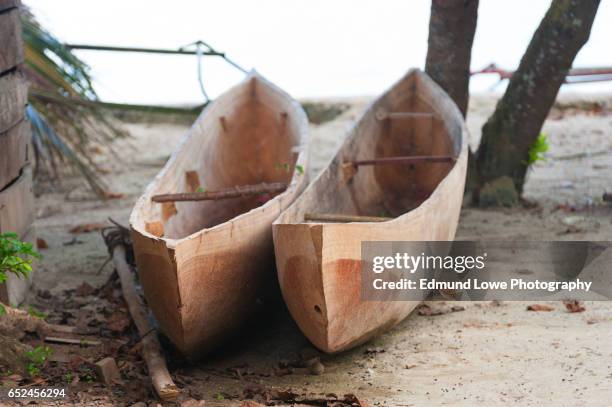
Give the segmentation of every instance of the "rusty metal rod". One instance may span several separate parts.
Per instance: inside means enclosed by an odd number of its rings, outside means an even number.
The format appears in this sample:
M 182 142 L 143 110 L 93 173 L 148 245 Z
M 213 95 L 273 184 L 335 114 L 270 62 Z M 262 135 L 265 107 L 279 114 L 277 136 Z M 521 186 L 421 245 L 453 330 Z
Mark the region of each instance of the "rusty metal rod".
M 576 84 L 587 83 L 607 81 L 612 81 L 612 73 L 607 75 L 594 75 L 572 76 L 567 76 L 564 83 L 569 85 L 570 84 Z
M 221 190 L 187 193 L 161 194 L 152 196 L 151 200 L 154 202 L 166 202 L 189 201 L 217 200 L 226 199 L 270 193 L 281 192 L 287 189 L 287 183 L 263 183 L 259 184 L 238 186 Z
M 569 84 L 612 80 L 612 67 L 589 67 L 585 68 L 574 68 L 569 70 L 564 82 Z M 501 80 L 506 79 L 510 79 L 515 71 L 502 69 L 495 64 L 491 64 L 481 70 L 473 71 L 472 70 L 471 75 L 484 74 L 498 74 Z M 579 77 L 583 77 L 586 76 L 600 76 L 600 78 L 593 78 L 577 80 Z
M 574 68 L 569 70 L 568 76 L 576 76 L 597 75 L 605 75 L 612 74 L 612 67 L 595 67 L 593 68 Z
M 376 114 L 376 118 L 379 120 L 394 119 L 399 119 L 420 118 L 433 118 L 433 114 L 426 112 L 387 112 L 381 111 Z
M 455 163 L 456 157 L 442 155 L 440 156 L 407 156 L 385 157 L 366 160 L 360 160 L 345 162 L 345 164 L 351 164 L 356 167 L 360 166 L 373 165 L 403 164 L 430 163 Z

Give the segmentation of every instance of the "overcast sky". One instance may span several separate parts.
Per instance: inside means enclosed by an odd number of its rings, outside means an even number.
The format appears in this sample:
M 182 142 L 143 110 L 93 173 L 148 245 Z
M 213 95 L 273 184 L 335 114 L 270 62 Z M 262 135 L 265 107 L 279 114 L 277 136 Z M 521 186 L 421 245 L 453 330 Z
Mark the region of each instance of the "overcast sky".
M 105 45 L 174 48 L 202 39 L 229 56 L 246 68 L 254 68 L 297 98 L 366 95 L 376 95 L 395 81 L 410 67 L 423 67 L 426 54 L 430 0 L 307 0 L 227 0 L 221 1 L 181 0 L 169 1 L 147 0 L 23 0 L 41 22 L 63 42 Z M 197 80 L 195 56 L 170 56 L 78 51 L 78 55 L 89 64 L 96 81 L 96 88 L 103 99 L 120 102 L 157 104 L 200 103 L 202 99 Z M 512 1 L 480 0 L 478 24 L 472 57 L 472 69 L 478 69 L 492 62 L 509 69 L 516 67 L 550 0 L 518 0 Z M 612 1 L 604 0 L 601 5 L 589 41 L 579 54 L 574 66 L 612 66 L 610 43 L 612 36 Z M 215 58 L 205 58 L 203 73 L 208 92 L 214 96 L 241 79 L 243 74 Z M 586 85 L 568 85 L 563 88 L 575 92 L 612 91 L 612 82 Z M 486 91 L 498 80 L 494 77 L 482 77 L 472 81 L 472 91 Z

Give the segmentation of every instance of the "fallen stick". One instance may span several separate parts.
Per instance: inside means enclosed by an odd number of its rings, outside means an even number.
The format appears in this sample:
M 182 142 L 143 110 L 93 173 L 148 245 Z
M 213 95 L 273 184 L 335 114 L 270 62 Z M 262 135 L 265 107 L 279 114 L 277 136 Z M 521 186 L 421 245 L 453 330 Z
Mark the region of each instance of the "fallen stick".
M 287 187 L 287 183 L 260 183 L 262 184 L 247 185 L 212 191 L 186 193 L 166 194 L 153 195 L 151 199 L 154 202 L 166 202 L 189 201 L 217 200 L 264 194 L 284 191 Z
M 83 339 L 73 338 L 69 338 L 55 337 L 47 336 L 43 339 L 47 342 L 75 345 L 86 346 L 97 346 L 102 343 L 99 341 Z
M 48 335 L 61 334 L 78 334 L 76 329 L 74 326 L 50 324 L 46 322 L 41 318 L 29 314 L 27 311 L 6 306 L 4 307 L 5 315 L 0 320 L 0 334 L 8 334 L 10 336 L 15 336 L 14 331 L 17 331 L 33 333 L 38 333 L 40 337 L 44 337 Z
M 120 279 L 123 295 L 129 309 L 130 314 L 137 327 L 143 346 L 142 355 L 145 361 L 154 387 L 160 398 L 164 401 L 171 401 L 176 399 L 180 395 L 180 390 L 173 381 L 167 369 L 166 363 L 162 353 L 161 347 L 156 333 L 150 324 L 143 304 L 136 290 L 131 270 L 126 260 L 126 253 L 125 248 L 122 244 L 118 244 L 113 248 L 112 257 Z
M 306 213 L 304 216 L 305 221 L 311 221 L 334 222 L 383 222 L 388 221 L 393 219 L 386 217 L 362 216 L 352 215 L 332 214 L 310 213 Z

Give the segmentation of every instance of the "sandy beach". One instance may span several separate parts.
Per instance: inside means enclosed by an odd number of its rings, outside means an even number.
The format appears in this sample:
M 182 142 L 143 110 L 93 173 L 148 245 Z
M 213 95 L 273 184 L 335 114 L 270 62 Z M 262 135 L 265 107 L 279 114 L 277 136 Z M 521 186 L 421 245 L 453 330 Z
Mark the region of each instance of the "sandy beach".
M 609 406 L 612 395 L 612 304 L 608 302 L 586 302 L 584 312 L 570 314 L 562 303 L 552 302 L 550 312 L 529 312 L 523 302 L 463 303 L 464 310 L 431 316 L 414 313 L 394 329 L 370 343 L 339 355 L 321 357 L 326 370 L 318 376 L 298 371 L 284 375 L 275 374 L 279 367 L 309 345 L 281 304 L 271 315 L 263 315 L 236 341 L 197 365 L 172 366 L 180 383 L 192 397 L 205 399 L 207 406 L 236 405 L 248 387 L 286 389 L 313 395 L 354 393 L 376 406 L 467 405 L 518 405 Z M 612 95 L 565 95 L 559 99 L 544 126 L 550 145 L 546 161 L 538 162 L 529 173 L 524 197 L 530 204 L 511 209 L 463 208 L 456 239 L 555 240 L 610 240 L 612 236 L 612 207 L 600 201 L 604 191 L 612 192 Z M 92 287 L 104 284 L 112 270 L 110 263 L 102 267 L 108 256 L 99 232 L 72 235 L 71 228 L 88 223 L 106 223 L 109 217 L 125 225 L 135 199 L 163 165 L 189 126 L 155 121 L 123 124 L 132 137 L 115 142 L 113 148 L 122 160 L 112 160 L 107 148 L 97 148 L 96 160 L 104 170 L 111 191 L 123 197 L 103 202 L 96 199 L 79 178 L 69 177 L 54 191 L 41 184 L 38 189 L 36 231 L 49 246 L 35 275 L 30 301 L 38 303 L 37 292 L 47 290 L 54 295 L 87 281 Z M 326 99 L 326 103 L 344 103 L 350 107 L 334 120 L 318 125 L 311 124 L 310 175 L 313 179 L 333 155 L 347 131 L 373 98 Z M 493 95 L 476 95 L 471 98 L 468 120 L 472 147 L 478 144 L 481 127 L 496 105 Z M 431 302 L 430 308 L 448 310 L 453 303 Z

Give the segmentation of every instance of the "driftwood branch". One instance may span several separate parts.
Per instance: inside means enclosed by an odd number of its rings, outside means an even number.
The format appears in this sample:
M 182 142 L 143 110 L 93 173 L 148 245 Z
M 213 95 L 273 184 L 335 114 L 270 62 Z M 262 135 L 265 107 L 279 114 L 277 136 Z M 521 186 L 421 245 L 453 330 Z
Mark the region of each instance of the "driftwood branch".
M 306 213 L 304 216 L 305 221 L 326 222 L 383 222 L 388 221 L 393 219 L 386 217 L 362 216 L 352 215 L 332 214 L 311 213 Z
M 130 314 L 136 325 L 143 344 L 143 357 L 145 361 L 155 389 L 160 398 L 165 401 L 170 401 L 175 399 L 179 396 L 180 391 L 173 381 L 168 371 L 158 338 L 147 318 L 147 314 L 136 289 L 132 273 L 126 259 L 126 253 L 124 245 L 118 244 L 113 249 L 113 260 L 120 278 L 123 295 L 128 305 Z
M 212 191 L 187 193 L 163 194 L 155 195 L 151 198 L 153 202 L 166 202 L 189 201 L 217 200 L 264 194 L 281 192 L 287 189 L 287 183 L 260 183 L 262 184 L 247 185 Z
M 47 335 L 64 334 L 76 334 L 76 328 L 72 326 L 51 324 L 47 323 L 43 319 L 29 314 L 27 311 L 5 306 L 5 316 L 0 319 L 0 335 L 7 335 L 17 337 L 25 332 L 38 332 L 42 338 Z

